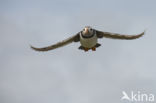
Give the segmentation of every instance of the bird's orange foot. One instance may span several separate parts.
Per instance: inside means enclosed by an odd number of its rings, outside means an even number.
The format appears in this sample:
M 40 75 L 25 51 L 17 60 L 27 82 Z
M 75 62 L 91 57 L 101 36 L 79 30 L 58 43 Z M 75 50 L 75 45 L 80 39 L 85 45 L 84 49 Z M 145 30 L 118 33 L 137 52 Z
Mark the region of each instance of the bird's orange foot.
M 93 46 L 92 51 L 96 51 L 96 47 L 94 47 Z
M 86 53 L 89 49 L 90 48 L 84 48 L 84 50 Z

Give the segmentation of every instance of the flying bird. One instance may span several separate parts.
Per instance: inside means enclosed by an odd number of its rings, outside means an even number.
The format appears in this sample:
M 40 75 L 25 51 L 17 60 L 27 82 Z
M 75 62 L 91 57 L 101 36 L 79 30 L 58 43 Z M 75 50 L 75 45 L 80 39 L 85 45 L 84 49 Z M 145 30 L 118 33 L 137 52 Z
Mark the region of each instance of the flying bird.
M 96 51 L 96 48 L 102 45 L 98 43 L 98 39 L 103 38 L 119 39 L 125 40 L 129 40 L 136 39 L 144 35 L 144 32 L 141 33 L 136 35 L 125 35 L 116 33 L 106 32 L 101 31 L 94 29 L 89 26 L 86 26 L 84 29 L 71 37 L 68 38 L 64 40 L 50 46 L 45 47 L 41 48 L 36 48 L 38 47 L 31 46 L 31 48 L 37 51 L 47 51 L 52 50 L 57 48 L 62 47 L 73 42 L 80 42 L 81 45 L 80 45 L 79 49 L 82 50 L 87 51 L 91 49 L 92 51 Z

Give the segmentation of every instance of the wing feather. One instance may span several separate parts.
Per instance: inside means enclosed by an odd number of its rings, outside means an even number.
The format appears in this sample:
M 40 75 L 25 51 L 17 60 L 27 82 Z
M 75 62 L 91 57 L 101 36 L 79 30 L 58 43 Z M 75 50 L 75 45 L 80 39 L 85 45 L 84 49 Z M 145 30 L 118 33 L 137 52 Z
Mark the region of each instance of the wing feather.
M 99 38 L 103 38 L 103 37 L 107 38 L 118 39 L 126 39 L 127 40 L 136 39 L 144 35 L 145 31 L 139 34 L 135 35 L 125 35 L 116 33 L 104 32 L 96 30 L 97 37 Z
M 66 45 L 73 42 L 78 42 L 80 40 L 79 37 L 79 33 L 69 38 L 57 43 L 50 46 L 45 47 L 41 48 L 37 48 L 33 46 L 31 46 L 32 49 L 38 51 L 47 51 L 55 49 Z

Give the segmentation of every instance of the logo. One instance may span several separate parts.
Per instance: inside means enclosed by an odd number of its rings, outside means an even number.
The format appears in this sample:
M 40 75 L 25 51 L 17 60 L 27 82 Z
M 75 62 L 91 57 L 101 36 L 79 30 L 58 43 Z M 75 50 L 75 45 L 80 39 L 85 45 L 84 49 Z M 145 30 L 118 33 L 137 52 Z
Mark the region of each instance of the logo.
M 136 92 L 132 91 L 131 91 L 129 95 L 124 91 L 122 91 L 122 95 L 123 95 L 121 98 L 121 100 L 127 100 L 133 102 L 154 102 L 154 96 L 155 98 L 154 94 L 150 94 L 142 93 L 139 91 Z

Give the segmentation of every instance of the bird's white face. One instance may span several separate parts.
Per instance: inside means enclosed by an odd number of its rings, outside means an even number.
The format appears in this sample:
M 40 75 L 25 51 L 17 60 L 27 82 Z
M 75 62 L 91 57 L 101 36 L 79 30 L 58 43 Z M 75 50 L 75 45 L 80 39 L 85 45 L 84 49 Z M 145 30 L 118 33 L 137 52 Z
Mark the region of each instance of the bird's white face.
M 82 35 L 87 37 L 93 35 L 93 29 L 90 27 L 88 26 L 84 28 L 82 32 Z

